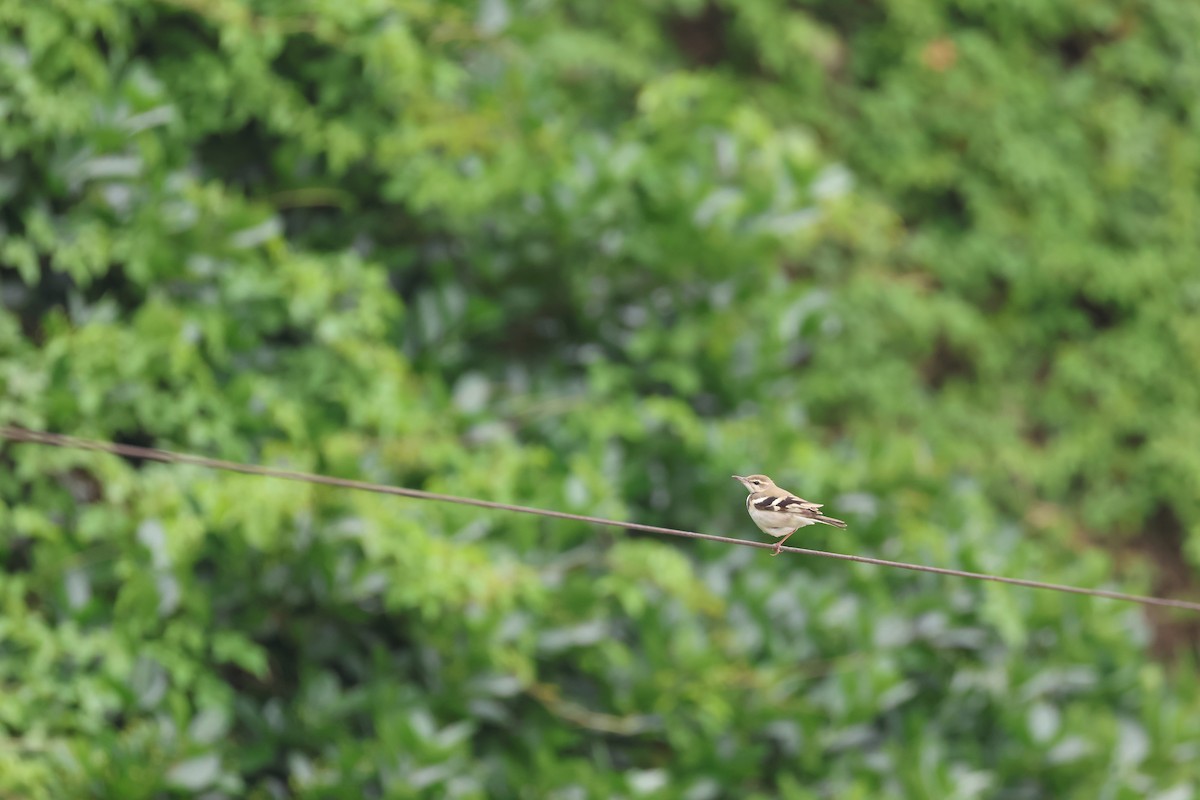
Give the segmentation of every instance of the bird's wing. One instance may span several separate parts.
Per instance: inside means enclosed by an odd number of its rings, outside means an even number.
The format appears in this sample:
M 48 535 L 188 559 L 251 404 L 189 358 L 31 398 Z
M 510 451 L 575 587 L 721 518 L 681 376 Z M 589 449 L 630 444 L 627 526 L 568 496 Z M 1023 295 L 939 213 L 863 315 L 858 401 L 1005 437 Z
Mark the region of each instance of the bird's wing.
M 766 495 L 753 501 L 754 507 L 760 510 L 800 514 L 804 516 L 812 516 L 818 514 L 823 504 L 813 503 L 793 495 L 787 494 L 780 495 Z

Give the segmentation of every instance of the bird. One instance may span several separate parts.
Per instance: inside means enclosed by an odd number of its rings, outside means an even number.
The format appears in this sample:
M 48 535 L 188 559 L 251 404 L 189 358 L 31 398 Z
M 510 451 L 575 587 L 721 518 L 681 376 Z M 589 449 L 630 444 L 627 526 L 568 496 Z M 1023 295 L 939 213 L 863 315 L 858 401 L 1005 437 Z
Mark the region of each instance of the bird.
M 847 522 L 823 515 L 820 511 L 823 504 L 807 501 L 779 487 L 766 475 L 756 474 L 745 477 L 736 475 L 732 477 L 742 483 L 749 492 L 746 501 L 747 510 L 751 518 L 762 531 L 778 539 L 771 554 L 775 556 L 780 553 L 783 544 L 796 530 L 819 522 L 838 528 L 847 528 Z

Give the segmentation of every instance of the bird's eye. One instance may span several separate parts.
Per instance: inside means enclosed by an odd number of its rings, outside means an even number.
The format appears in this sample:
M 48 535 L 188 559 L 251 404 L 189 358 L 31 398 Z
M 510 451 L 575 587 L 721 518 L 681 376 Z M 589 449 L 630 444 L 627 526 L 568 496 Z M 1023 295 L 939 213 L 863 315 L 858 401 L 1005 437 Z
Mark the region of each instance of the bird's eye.
M 757 480 L 755 480 L 751 482 L 755 485 L 760 485 L 761 483 L 761 481 Z

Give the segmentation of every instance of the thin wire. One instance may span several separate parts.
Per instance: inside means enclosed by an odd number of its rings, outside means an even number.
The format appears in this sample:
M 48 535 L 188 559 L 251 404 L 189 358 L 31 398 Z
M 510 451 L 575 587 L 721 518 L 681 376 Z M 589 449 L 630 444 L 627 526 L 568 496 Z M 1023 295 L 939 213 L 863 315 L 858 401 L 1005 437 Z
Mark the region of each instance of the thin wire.
M 372 483 L 362 481 L 240 463 L 159 449 L 79 438 L 0 425 L 0 437 L 13 441 L 108 453 L 131 458 L 197 466 L 214 469 L 412 498 L 479 507 L 632 530 L 772 550 L 773 544 L 590 516 Z M 949 576 L 1163 607 L 1200 611 L 1200 602 L 1148 596 L 909 563 L 856 555 L 788 546 L 783 546 L 783 552 Z

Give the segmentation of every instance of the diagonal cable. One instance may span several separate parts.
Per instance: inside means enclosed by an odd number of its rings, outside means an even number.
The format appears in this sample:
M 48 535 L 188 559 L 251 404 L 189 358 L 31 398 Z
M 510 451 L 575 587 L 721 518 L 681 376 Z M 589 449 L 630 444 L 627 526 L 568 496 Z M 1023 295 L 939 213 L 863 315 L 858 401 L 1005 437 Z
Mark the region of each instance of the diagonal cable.
M 583 515 L 367 482 L 241 463 L 154 448 L 87 439 L 0 425 L 0 437 L 13 441 L 100 452 L 136 459 L 191 465 L 214 469 L 377 493 L 520 513 L 659 534 L 758 548 L 774 549 L 774 544 Z M 783 552 L 949 576 L 1163 607 L 1200 611 L 1200 602 L 1131 594 L 1122 592 L 895 561 L 851 554 L 784 546 Z

